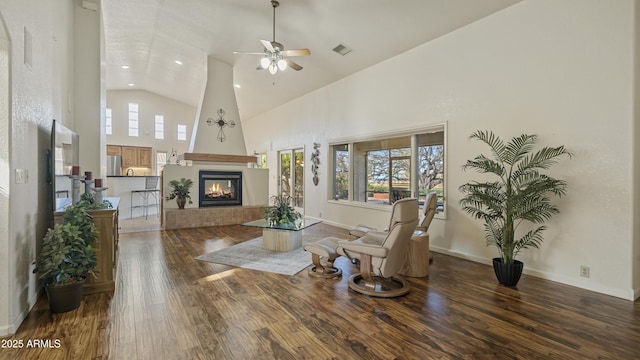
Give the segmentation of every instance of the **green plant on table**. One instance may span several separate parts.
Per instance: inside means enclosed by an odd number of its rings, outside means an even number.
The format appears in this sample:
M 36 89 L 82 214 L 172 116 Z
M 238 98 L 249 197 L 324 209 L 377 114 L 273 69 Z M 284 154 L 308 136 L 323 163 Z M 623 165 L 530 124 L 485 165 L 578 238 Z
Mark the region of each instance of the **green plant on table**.
M 300 213 L 298 212 L 291 206 L 292 200 L 291 196 L 286 195 L 282 194 L 283 195 L 275 195 L 270 197 L 273 206 L 268 208 L 264 208 L 265 214 L 265 218 L 269 223 L 274 224 L 279 224 L 294 223 L 302 217 Z
M 112 209 L 113 207 L 112 203 L 108 200 L 104 200 L 100 203 L 97 202 L 95 193 L 83 193 L 80 197 L 80 199 L 76 205 L 84 208 L 88 210 L 101 209 Z

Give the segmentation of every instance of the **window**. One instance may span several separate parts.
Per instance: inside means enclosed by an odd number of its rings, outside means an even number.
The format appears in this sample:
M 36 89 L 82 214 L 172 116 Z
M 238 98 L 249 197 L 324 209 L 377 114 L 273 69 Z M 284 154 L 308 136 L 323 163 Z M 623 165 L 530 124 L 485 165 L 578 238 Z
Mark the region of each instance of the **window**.
M 333 195 L 335 200 L 348 199 L 349 191 L 349 157 L 348 144 L 333 145 L 333 159 L 335 167 L 333 182 L 334 185 L 333 190 Z
M 280 161 L 279 175 L 280 181 L 280 194 L 286 196 L 291 196 L 293 204 L 297 211 L 303 212 L 304 204 L 304 149 L 291 149 L 289 150 L 283 150 L 279 151 Z
M 164 116 L 162 115 L 155 115 L 155 139 L 164 139 Z
M 128 124 L 128 135 L 134 137 L 139 137 L 139 118 L 138 120 L 139 112 L 138 113 L 139 107 L 137 103 L 129 103 L 128 106 L 129 121 Z
M 106 108 L 105 115 L 105 126 L 106 134 L 108 135 L 112 135 L 113 131 L 112 124 L 112 109 L 110 108 Z
M 444 209 L 444 143 L 439 144 L 425 145 L 418 147 L 418 190 L 422 201 L 428 192 L 433 191 L 437 193 L 438 198 L 437 211 L 442 213 Z
M 267 154 L 265 153 L 259 153 L 261 154 L 256 154 L 257 158 L 257 168 L 267 169 Z
M 445 186 L 445 126 L 441 125 L 433 128 L 397 134 L 391 137 L 367 139 L 354 142 L 342 141 L 331 145 L 334 172 L 332 199 L 380 205 L 390 205 L 401 198 L 416 197 L 422 205 L 428 192 L 435 191 L 438 196 L 438 212 L 444 212 Z
M 188 126 L 184 125 L 179 124 L 178 126 L 177 124 L 177 139 L 180 140 L 186 141 L 187 127 Z
M 164 166 L 167 162 L 167 152 L 165 151 L 157 151 L 156 154 L 156 175 L 160 176 L 163 168 Z

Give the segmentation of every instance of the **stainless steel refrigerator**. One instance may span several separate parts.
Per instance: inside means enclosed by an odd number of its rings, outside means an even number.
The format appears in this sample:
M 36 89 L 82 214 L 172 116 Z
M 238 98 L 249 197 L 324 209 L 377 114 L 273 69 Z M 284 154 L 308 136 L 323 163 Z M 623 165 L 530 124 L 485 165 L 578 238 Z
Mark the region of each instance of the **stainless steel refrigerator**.
M 107 156 L 107 176 L 121 176 L 122 157 L 120 156 Z

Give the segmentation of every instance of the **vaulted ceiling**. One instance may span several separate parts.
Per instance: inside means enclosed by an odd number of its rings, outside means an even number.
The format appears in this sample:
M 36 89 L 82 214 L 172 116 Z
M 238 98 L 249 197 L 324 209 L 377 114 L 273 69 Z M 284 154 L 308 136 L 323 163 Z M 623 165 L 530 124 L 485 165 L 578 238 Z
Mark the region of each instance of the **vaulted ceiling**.
M 107 80 L 107 90 L 141 89 L 197 106 L 205 84 L 207 56 L 211 56 L 233 65 L 235 90 L 241 118 L 251 117 L 448 33 L 511 5 L 520 0 L 280 0 L 280 6 L 276 10 L 276 40 L 284 45 L 285 49 L 309 48 L 311 56 L 292 58 L 305 69 L 300 71 L 286 70 L 273 75 L 264 70 L 256 70 L 260 56 L 232 54 L 235 50 L 263 52 L 259 39 L 272 41 L 273 11 L 270 0 L 103 0 Z M 344 57 L 331 50 L 341 43 L 353 50 Z

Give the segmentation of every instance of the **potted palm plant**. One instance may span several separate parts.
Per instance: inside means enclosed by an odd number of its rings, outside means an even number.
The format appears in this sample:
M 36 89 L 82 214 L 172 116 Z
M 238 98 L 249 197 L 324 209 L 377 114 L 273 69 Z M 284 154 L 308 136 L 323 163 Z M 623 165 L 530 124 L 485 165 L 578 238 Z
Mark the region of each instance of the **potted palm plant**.
M 180 180 L 170 180 L 169 185 L 172 189 L 168 196 L 167 195 L 166 200 L 170 200 L 175 199 L 179 209 L 184 209 L 187 199 L 190 205 L 192 202 L 189 189 L 193 186 L 193 181 L 190 179 L 181 178 Z
M 49 228 L 43 240 L 42 247 L 35 261 L 34 273 L 38 273 L 45 287 L 51 311 L 55 313 L 66 312 L 78 308 L 81 300 L 83 287 L 88 275 L 96 276 L 93 270 L 97 263 L 96 256 L 92 244 L 97 236 L 97 230 L 91 216 L 85 212 L 83 206 L 71 205 L 65 211 L 62 224 L 56 224 L 53 228 Z
M 477 131 L 470 135 L 470 139 L 478 140 L 488 145 L 492 153 L 491 158 L 481 154 L 466 162 L 462 169 L 470 169 L 480 173 L 492 175 L 495 179 L 491 181 L 473 181 L 462 185 L 458 188 L 464 195 L 460 202 L 462 210 L 484 221 L 485 237 L 487 245 L 496 245 L 501 256 L 493 259 L 494 270 L 500 283 L 507 286 L 516 286 L 522 272 L 523 263 L 515 259 L 521 250 L 529 248 L 539 248 L 543 240 L 542 233 L 548 228 L 543 224 L 559 211 L 558 207 L 551 203 L 551 196 L 561 196 L 565 194 L 567 183 L 542 173 L 541 170 L 549 169 L 562 156 L 573 156 L 564 146 L 552 147 L 544 147 L 534 152 L 537 136 L 525 134 L 512 138 L 507 144 L 490 131 Z M 526 223 L 537 225 L 530 230 L 517 231 Z

